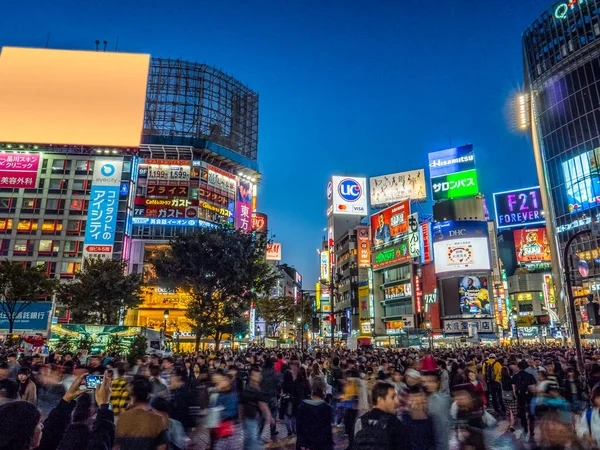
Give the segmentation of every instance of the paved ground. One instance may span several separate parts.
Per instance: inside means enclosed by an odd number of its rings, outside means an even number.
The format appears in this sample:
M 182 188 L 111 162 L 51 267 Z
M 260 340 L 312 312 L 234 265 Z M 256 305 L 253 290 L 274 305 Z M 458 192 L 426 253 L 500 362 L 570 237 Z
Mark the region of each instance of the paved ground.
M 279 433 L 274 440 L 271 440 L 268 429 L 263 430 L 262 438 L 266 449 L 280 449 L 291 450 L 295 449 L 296 439 L 295 437 L 287 438 L 287 430 L 284 422 L 279 420 L 277 422 L 277 430 Z M 344 427 L 334 428 L 334 434 L 335 450 L 343 450 L 347 448 L 348 444 L 347 436 L 344 435 L 344 430 Z

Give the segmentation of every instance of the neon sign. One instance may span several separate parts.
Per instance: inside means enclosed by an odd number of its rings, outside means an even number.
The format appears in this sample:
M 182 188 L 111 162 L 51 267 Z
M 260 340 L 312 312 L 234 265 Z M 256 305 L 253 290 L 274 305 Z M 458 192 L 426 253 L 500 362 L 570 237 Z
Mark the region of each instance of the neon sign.
M 554 17 L 557 19 L 563 20 L 567 18 L 569 10 L 573 10 L 577 4 L 582 5 L 586 0 L 569 0 L 569 3 L 562 3 L 557 6 L 554 11 Z

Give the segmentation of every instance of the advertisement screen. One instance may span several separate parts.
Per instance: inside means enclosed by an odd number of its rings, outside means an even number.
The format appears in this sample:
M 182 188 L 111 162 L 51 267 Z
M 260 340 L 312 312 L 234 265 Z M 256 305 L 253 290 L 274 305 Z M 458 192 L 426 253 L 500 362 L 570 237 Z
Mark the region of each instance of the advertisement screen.
M 0 153 L 0 188 L 35 188 L 38 170 L 41 154 L 12 153 Z
M 370 219 L 371 227 L 372 241 L 374 246 L 380 246 L 385 245 L 395 240 L 395 239 L 408 233 L 408 221 L 410 213 L 410 202 L 406 200 L 381 211 L 379 213 L 372 215 Z
M 477 195 L 479 192 L 477 176 L 476 170 L 463 171 L 465 172 L 454 173 L 431 178 L 433 200 L 439 200 L 459 198 L 473 196 Z
M 546 228 L 542 228 L 513 230 L 517 261 L 520 262 L 528 262 L 551 261 L 550 247 L 548 243 Z
M 534 225 L 544 224 L 545 222 L 541 196 L 540 186 L 503 192 L 493 194 L 496 220 L 496 223 L 499 230 Z
M 150 55 L 138 54 L 3 47 L 0 56 L 0 142 L 11 142 L 122 147 L 138 147 L 140 143 L 144 116 Z
M 482 221 L 448 221 L 433 224 L 433 243 L 436 274 L 450 273 L 464 271 L 491 271 L 489 243 L 487 223 Z
M 84 257 L 95 257 L 108 258 L 112 257 L 116 228 L 119 194 L 122 172 L 123 160 L 116 159 L 104 159 L 96 160 L 93 176 L 93 182 L 90 196 L 88 217 L 84 241 Z
M 427 195 L 424 169 L 409 171 L 374 177 L 370 177 L 370 202 L 373 207 L 395 203 L 406 199 L 413 200 L 425 200 Z
M 367 202 L 366 179 L 359 177 L 348 177 L 332 176 L 332 190 L 333 214 L 344 215 L 356 215 L 367 216 Z
M 565 183 L 569 212 L 574 213 L 588 209 L 600 203 L 600 147 L 593 150 L 574 157 L 562 163 L 562 168 L 565 179 Z
M 441 176 L 475 169 L 475 163 L 473 147 L 471 144 L 463 146 L 429 153 L 429 167 L 431 179 L 432 178 Z
M 237 229 L 246 232 L 250 232 L 252 228 L 252 214 L 253 186 L 251 182 L 240 178 L 237 188 L 235 216 L 235 225 Z
M 411 259 L 407 240 L 392 247 L 374 253 L 372 268 L 376 270 L 400 263 L 408 261 Z
M 460 306 L 461 314 L 491 314 L 491 309 L 490 296 L 488 284 L 488 277 L 481 277 L 469 276 L 461 279 L 459 287 Z

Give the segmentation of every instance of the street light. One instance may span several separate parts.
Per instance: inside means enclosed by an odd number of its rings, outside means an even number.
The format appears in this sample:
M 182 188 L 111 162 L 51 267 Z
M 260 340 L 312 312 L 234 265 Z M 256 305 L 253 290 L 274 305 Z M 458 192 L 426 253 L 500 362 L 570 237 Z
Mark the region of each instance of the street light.
M 169 316 L 169 311 L 170 310 L 166 309 L 163 314 L 164 318 L 163 327 L 163 338 L 167 339 L 166 338 L 167 323 Z
M 429 345 L 431 352 L 433 349 L 433 342 L 432 329 L 432 325 L 430 321 L 427 321 L 425 324 L 429 341 Z
M 518 345 L 520 345 L 520 341 L 518 331 L 518 327 L 517 323 L 518 317 L 518 313 L 515 307 L 511 311 L 511 316 L 514 322 L 516 336 Z

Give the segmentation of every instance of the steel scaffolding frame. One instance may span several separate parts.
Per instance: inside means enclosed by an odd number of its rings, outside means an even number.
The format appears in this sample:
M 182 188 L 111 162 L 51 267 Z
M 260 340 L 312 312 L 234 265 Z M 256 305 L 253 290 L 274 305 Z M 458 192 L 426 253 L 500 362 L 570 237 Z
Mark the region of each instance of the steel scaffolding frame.
M 206 139 L 223 146 L 252 160 L 257 161 L 258 141 L 258 94 L 254 92 L 237 80 L 217 69 L 207 65 L 172 59 L 152 58 L 150 64 L 143 135 L 156 136 L 172 141 L 165 143 L 194 145 L 195 139 Z

